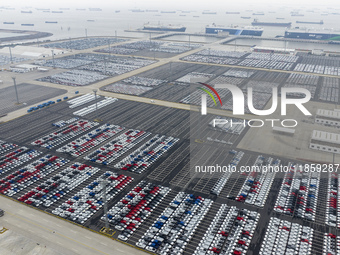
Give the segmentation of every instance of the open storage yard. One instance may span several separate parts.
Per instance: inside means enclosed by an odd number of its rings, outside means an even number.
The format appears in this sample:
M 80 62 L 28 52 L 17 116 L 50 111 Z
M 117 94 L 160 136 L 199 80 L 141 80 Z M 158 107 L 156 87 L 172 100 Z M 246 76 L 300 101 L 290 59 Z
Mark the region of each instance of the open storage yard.
M 3 115 L 13 111 L 24 107 L 27 105 L 31 105 L 66 93 L 66 90 L 62 89 L 52 88 L 36 85 L 34 84 L 22 83 L 17 85 L 18 94 L 19 96 L 19 104 L 17 104 L 15 90 L 14 86 L 3 88 L 0 89 L 0 115 Z
M 6 170 L 0 173 L 1 193 L 55 215 L 98 231 L 104 226 L 103 201 L 104 195 L 108 201 L 108 219 L 110 227 L 116 231 L 114 237 L 130 244 L 156 253 L 199 254 L 222 251 L 243 254 L 250 249 L 259 251 L 272 244 L 266 236 L 254 237 L 257 232 L 276 231 L 270 217 L 280 219 L 285 229 L 279 229 L 283 234 L 287 232 L 285 247 L 294 241 L 299 243 L 300 252 L 319 252 L 334 246 L 314 246 L 313 240 L 333 237 L 323 233 L 332 233 L 330 223 L 334 217 L 322 212 L 327 208 L 325 189 L 319 187 L 327 180 L 313 174 L 297 174 L 294 183 L 287 182 L 288 175 L 275 174 L 235 173 L 216 179 L 210 175 L 192 176 L 188 167 L 190 152 L 188 145 L 190 131 L 187 111 L 121 100 L 116 101 L 114 112 L 108 105 L 98 109 L 98 114 L 103 121 L 99 124 L 92 121 L 96 114 L 91 112 L 81 119 L 75 118 L 73 113 L 104 99 L 95 99 L 87 95 L 70 100 L 56 104 L 9 122 L 1 124 L 0 144 L 2 164 L 1 168 Z M 212 142 L 229 138 L 232 143 L 224 145 L 227 152 L 226 158 L 219 152 L 216 163 L 223 159 L 232 164 L 261 166 L 268 163 L 274 165 L 293 165 L 286 159 L 234 149 L 247 130 L 236 132 L 208 127 L 212 116 L 208 116 L 205 129 Z M 299 192 L 300 200 L 291 200 L 287 205 L 281 198 L 286 186 L 292 190 L 287 193 Z M 28 128 L 24 132 L 20 127 L 20 123 L 25 123 Z M 300 232 L 289 234 L 291 228 L 298 228 Z M 290 208 L 292 212 L 285 210 L 279 214 L 280 208 Z M 152 157 L 154 163 L 144 166 Z M 294 223 L 288 221 L 295 215 Z M 302 236 L 298 240 L 294 235 Z M 10 154 L 11 161 L 6 161 Z M 301 224 L 306 230 L 300 229 Z
M 208 107 L 214 108 L 209 115 L 201 116 L 199 112 L 184 110 L 190 104 L 193 110 L 199 110 L 202 92 L 193 81 L 199 80 L 210 85 L 234 84 L 244 92 L 251 86 L 254 109 L 265 109 L 272 101 L 272 88 L 302 87 L 311 91 L 312 99 L 308 106 L 313 114 L 320 108 L 334 110 L 339 102 L 339 58 L 301 54 L 293 55 L 219 50 L 220 48 L 197 49 L 203 45 L 152 40 L 128 41 L 111 38 L 87 38 L 50 43 L 43 46 L 79 50 L 76 54 L 46 60 L 41 64 L 56 69 L 48 77 L 33 73 L 34 80 L 69 86 L 89 86 L 79 89 L 80 95 L 68 100 L 68 97 L 7 122 L 0 123 L 0 194 L 25 205 L 50 214 L 52 222 L 67 221 L 98 232 L 103 231 L 106 220 L 111 231 L 110 237 L 145 251 L 157 254 L 266 254 L 270 252 L 292 254 L 339 254 L 339 238 L 337 232 L 340 226 L 339 203 L 340 175 L 336 172 L 330 173 L 306 172 L 304 164 L 310 161 L 331 162 L 333 154 L 309 149 L 310 134 L 315 128 L 335 132 L 333 127 L 318 125 L 312 118 L 299 115 L 296 110 L 291 116 L 299 120 L 299 125 L 292 136 L 273 131 L 272 126 L 258 130 L 245 126 L 230 126 L 230 121 L 250 124 L 251 115 L 238 119 L 229 117 L 233 104 L 231 93 L 226 89 L 216 89 L 224 106 L 218 107 L 210 97 L 207 101 Z M 65 90 L 26 83 L 18 85 L 20 103 L 33 104 L 74 90 Z M 1 88 L 0 98 L 4 115 L 25 105 L 16 105 L 13 86 Z M 287 172 L 240 171 L 240 166 L 255 167 L 286 167 Z M 215 174 L 203 170 L 206 165 L 215 166 L 222 165 L 235 167 L 238 171 Z M 226 123 L 213 126 L 215 118 Z M 99 96 L 90 95 L 92 89 L 97 89 Z M 174 108 L 162 106 L 171 102 L 187 104 L 170 104 Z M 88 49 L 103 46 L 91 54 Z M 279 109 L 272 115 L 280 120 Z M 109 92 L 139 96 L 114 95 Z M 293 93 L 288 96 L 299 97 L 304 95 Z M 338 163 L 339 157 L 334 154 L 334 161 Z M 202 171 L 192 171 L 198 165 Z M 147 67 L 156 63 L 156 68 Z M 230 111 L 221 113 L 224 108 Z

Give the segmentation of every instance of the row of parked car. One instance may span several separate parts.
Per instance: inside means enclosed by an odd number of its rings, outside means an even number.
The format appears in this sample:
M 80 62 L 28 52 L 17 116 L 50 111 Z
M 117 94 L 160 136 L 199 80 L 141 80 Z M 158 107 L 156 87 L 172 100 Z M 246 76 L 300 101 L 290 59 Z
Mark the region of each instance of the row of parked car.
M 115 226 L 116 229 L 122 231 L 118 237 L 120 240 L 126 241 L 134 232 L 145 220 L 152 212 L 168 193 L 171 189 L 167 187 L 162 186 L 149 183 L 143 180 L 129 192 L 115 205 L 108 211 L 107 217 L 110 224 Z M 102 220 L 105 220 L 105 214 L 102 218 Z
M 55 131 L 31 143 L 33 145 L 44 147 L 48 149 L 50 149 L 59 145 L 92 128 L 100 124 L 98 123 L 85 120 L 77 120 L 77 121 L 65 127 L 59 128 Z
M 250 67 L 265 68 L 269 69 L 286 70 L 291 70 L 294 64 L 295 63 L 289 62 L 282 62 L 274 60 L 268 60 L 250 59 L 246 59 L 241 62 L 237 65 Z
M 39 159 L 25 166 L 19 170 L 8 175 L 0 180 L 0 193 L 5 195 L 12 196 L 24 189 L 28 187 L 40 179 L 43 178 L 52 172 L 58 169 L 70 161 L 62 158 L 48 154 Z
M 0 141 L 0 155 L 1 155 L 9 151 L 10 150 L 14 149 L 14 148 L 18 147 L 18 145 L 13 143 L 9 143 L 5 141 L 1 140 Z
M 311 86 L 317 86 L 318 84 L 319 76 L 311 75 L 307 74 L 303 74 L 291 73 L 288 78 L 286 82 L 288 83 L 297 84 L 307 84 Z
M 234 206 L 230 207 L 226 204 L 222 204 L 219 209 L 196 249 L 193 255 L 218 254 L 246 254 L 260 216 L 257 212 L 251 211 L 244 209 L 238 209 Z
M 210 208 L 213 202 L 212 200 L 203 198 L 199 196 L 195 196 L 192 194 L 186 194 L 180 191 L 170 204 L 154 222 L 153 224 L 139 240 L 136 245 L 137 246 L 158 254 L 182 254 L 186 246 L 191 239 L 203 218 Z
M 323 254 L 329 255 L 333 255 L 340 254 L 340 237 L 334 234 L 330 233 L 326 233 L 324 234 L 323 249 Z
M 110 163 L 122 155 L 130 149 L 138 144 L 145 138 L 151 134 L 144 131 L 129 129 L 124 133 L 115 138 L 109 142 L 100 147 L 96 150 L 90 153 L 83 158 L 85 159 L 94 162 L 106 165 Z
M 130 85 L 123 83 L 115 83 L 107 86 L 105 86 L 104 90 L 107 91 L 117 93 L 119 93 L 131 95 L 135 95 L 137 96 L 142 94 L 154 88 L 150 87 L 135 85 Z
M 335 227 L 340 226 L 340 218 L 338 221 L 338 215 L 339 213 L 338 208 L 340 203 L 339 201 L 339 197 L 338 195 L 340 191 L 339 181 L 338 179 L 339 175 L 338 174 L 333 172 L 334 173 L 329 173 L 328 185 L 327 192 L 327 203 L 325 223 L 330 226 Z
M 312 246 L 313 233 L 313 229 L 307 226 L 303 226 L 296 223 L 292 223 L 288 221 L 278 219 L 278 218 L 271 217 L 260 251 L 259 255 L 276 254 L 299 254 L 304 255 L 311 254 Z
M 67 49 L 82 50 L 96 47 L 111 44 L 113 44 L 126 41 L 125 39 L 109 37 L 105 37 L 101 38 L 87 38 L 81 39 L 67 40 L 60 42 L 55 42 L 42 45 L 46 48 L 52 48 Z
M 223 174 L 218 180 L 212 188 L 210 192 L 213 194 L 218 195 L 220 194 L 225 185 L 231 174 L 231 171 L 228 171 L 224 173 Z M 244 153 L 245 152 L 232 150 L 228 153 L 234 155 L 230 163 L 230 167 L 236 169 L 237 166 L 244 155 Z
M 212 56 L 207 56 L 195 54 L 192 54 L 181 59 L 185 61 L 204 63 L 209 63 L 227 65 L 235 65 L 239 63 L 240 61 L 240 59 L 234 58 L 218 57 Z
M 210 49 L 204 49 L 194 54 L 208 56 L 227 57 L 236 58 L 241 58 L 248 54 L 247 52 L 231 51 L 216 50 Z
M 87 152 L 96 146 L 109 139 L 116 135 L 118 133 L 125 129 L 124 128 L 116 125 L 110 124 L 105 124 L 92 131 L 70 142 L 57 150 L 57 152 L 60 152 L 67 153 L 75 157 L 77 157 Z
M 178 142 L 178 138 L 163 136 L 165 135 L 155 135 L 148 141 L 147 141 L 129 155 L 118 162 L 114 167 L 126 170 L 137 173 L 141 173 L 145 171 L 149 167 L 160 157 L 169 150 L 174 144 Z
M 123 175 L 119 175 L 110 171 L 107 171 L 87 186 L 82 189 L 57 208 L 51 212 L 56 215 L 73 221 L 78 223 L 83 224 L 99 210 L 104 204 L 104 193 L 108 202 L 115 197 L 119 193 L 130 183 L 133 181 L 133 178 L 128 176 Z
M 75 115 L 83 117 L 84 116 L 95 111 L 98 109 L 102 108 L 115 102 L 119 100 L 116 98 L 109 97 L 105 97 L 104 99 L 96 103 L 86 107 L 72 113 Z
M 49 82 L 51 83 L 64 85 L 71 86 L 85 86 L 107 78 L 109 77 L 96 72 L 84 70 L 73 69 L 68 71 L 60 73 L 55 74 L 37 79 L 38 81 Z
M 236 199 L 236 200 L 241 201 L 245 201 L 243 202 L 261 207 L 265 205 L 268 195 L 276 174 L 276 172 L 269 171 L 265 172 L 262 171 L 258 172 L 251 172 L 248 176 L 243 185 Z M 278 159 L 274 161 L 274 159 L 270 157 L 265 159 L 262 155 L 259 155 L 254 164 L 254 166 L 258 166 L 260 170 L 262 166 L 279 167 L 281 161 Z
M 83 95 L 67 101 L 67 102 L 69 105 L 70 103 L 69 108 L 75 108 L 82 105 L 90 102 L 96 99 L 102 98 L 100 97 L 102 96 L 91 94 L 86 94 L 84 95 Z
M 319 183 L 320 177 L 320 173 L 314 172 L 306 172 L 303 170 L 303 166 L 293 163 L 289 163 L 289 172 L 286 173 L 276 201 L 274 210 L 283 213 L 313 221 L 315 220 L 316 209 L 318 196 Z
M 150 87 L 157 86 L 158 86 L 163 83 L 164 83 L 168 82 L 165 80 L 150 78 L 139 76 L 134 76 L 127 78 L 121 81 L 123 81 L 123 82 L 135 85 L 150 86 Z
M 12 151 L 0 157 L 0 174 L 2 174 L 13 169 L 18 167 L 28 161 L 36 157 L 42 153 L 42 152 L 32 149 L 26 148 L 28 147 L 22 146 L 24 147 L 16 148 Z
M 76 162 L 70 166 L 46 180 L 38 186 L 21 196 L 18 200 L 27 204 L 32 205 L 38 207 L 41 205 L 45 207 L 49 207 L 67 194 L 89 178 L 101 169 L 83 164 Z
M 52 126 L 58 127 L 62 127 L 72 123 L 80 119 L 77 117 L 73 117 L 73 118 L 66 120 L 67 121 L 62 120 L 52 123 Z

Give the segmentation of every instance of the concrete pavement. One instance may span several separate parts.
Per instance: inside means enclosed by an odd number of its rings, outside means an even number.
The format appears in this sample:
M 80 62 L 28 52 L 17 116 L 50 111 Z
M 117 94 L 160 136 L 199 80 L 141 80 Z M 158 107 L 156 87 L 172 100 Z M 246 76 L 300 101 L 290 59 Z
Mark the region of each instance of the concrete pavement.
M 132 254 L 139 255 L 147 253 L 114 240 L 63 220 L 59 220 L 52 216 L 4 197 L 0 195 L 0 207 L 5 211 L 5 215 L 0 218 L 0 230 L 3 226 L 10 231 L 24 238 L 18 239 L 22 241 L 18 243 L 16 248 L 22 246 L 23 250 L 28 242 L 35 243 L 44 249 L 48 250 L 45 254 L 55 254 L 72 255 L 76 254 L 87 255 L 102 254 L 115 255 Z M 0 238 L 0 244 L 2 239 L 1 233 Z M 5 237 L 6 231 L 3 235 Z M 5 255 L 11 255 L 7 253 Z

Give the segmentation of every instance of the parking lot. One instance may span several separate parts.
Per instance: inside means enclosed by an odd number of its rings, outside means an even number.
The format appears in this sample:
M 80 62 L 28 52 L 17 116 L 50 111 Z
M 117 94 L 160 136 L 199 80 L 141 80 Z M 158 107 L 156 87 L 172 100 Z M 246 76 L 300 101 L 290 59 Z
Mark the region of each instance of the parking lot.
M 340 221 L 338 210 L 339 174 L 326 176 L 318 173 L 304 173 L 298 166 L 303 163 L 272 155 L 238 148 L 238 144 L 250 128 L 234 129 L 227 125 L 211 126 L 212 119 L 223 117 L 208 115 L 197 120 L 187 111 L 155 105 L 101 96 L 96 98 L 90 94 L 81 96 L 45 107 L 9 122 L 0 124 L 0 193 L 25 204 L 96 231 L 102 230 L 108 218 L 110 228 L 115 231 L 113 237 L 134 246 L 159 254 L 264 254 L 268 251 L 278 254 L 284 250 L 290 254 L 321 254 L 327 252 L 336 254 L 338 241 L 337 232 Z M 291 87 L 299 86 L 310 89 L 313 95 L 313 100 L 334 103 L 339 101 L 339 79 L 312 75 L 206 65 L 201 63 L 233 64 L 248 67 L 260 67 L 276 70 L 291 70 L 304 67 L 306 72 L 336 74 L 338 60 L 324 57 L 278 55 L 206 49 L 184 58 L 197 63 L 172 62 L 101 88 L 105 91 L 136 95 L 149 98 L 199 105 L 201 93 L 190 88 L 190 79 L 199 78 L 212 85 L 222 83 L 234 84 L 244 90 L 248 87 L 254 87 L 253 100 L 255 109 L 263 109 L 270 99 L 272 88 Z M 46 61 L 46 65 L 69 70 L 42 79 L 46 81 L 72 86 L 85 86 L 106 78 L 119 75 L 153 63 L 150 59 L 111 56 L 107 54 L 78 54 L 71 56 Z M 101 52 L 108 53 L 164 57 L 175 56 L 199 45 L 143 41 L 108 47 Z M 265 166 L 289 166 L 290 170 L 286 173 L 238 172 L 215 175 L 208 172 L 193 173 L 193 162 L 198 165 Z M 35 100 L 42 101 L 45 88 L 48 99 L 64 91 L 27 84 L 27 91 L 19 91 L 19 95 L 25 94 L 29 98 L 34 98 L 33 94 L 41 96 Z M 231 110 L 232 103 L 230 93 L 218 89 L 223 101 L 223 108 Z M 85 41 L 76 42 L 72 40 L 73 44 L 59 45 L 65 47 L 86 49 Z M 91 47 L 108 44 L 104 39 L 91 42 Z M 104 213 L 104 198 L 108 201 L 108 215 Z M 15 98 L 12 91 L 3 98 Z M 208 105 L 213 107 L 213 101 L 208 99 Z
M 325 189 L 316 187 L 323 185 L 322 179 L 309 176 L 300 178 L 315 186 L 315 194 L 320 196 L 313 205 L 314 217 L 310 219 L 293 217 L 275 211 L 275 203 L 280 196 L 279 189 L 284 181 L 280 175 L 270 174 L 236 173 L 218 178 L 208 174 L 193 176 L 190 166 L 190 150 L 197 150 L 197 155 L 201 155 L 206 149 L 196 142 L 191 149 L 188 116 L 189 112 L 164 107 L 121 100 L 116 101 L 114 111 L 106 105 L 98 109 L 98 113 L 92 112 L 81 118 L 77 118 L 73 113 L 101 101 L 103 97 L 96 99 L 88 95 L 53 105 L 24 116 L 11 122 L 1 124 L 2 136 L 1 151 L 2 159 L 7 159 L 7 155 L 11 156 L 11 161 L 1 163 L 1 169 L 7 169 L 0 173 L 2 193 L 30 205 L 49 212 L 71 221 L 99 230 L 104 226 L 103 205 L 103 179 L 107 182 L 106 190 L 111 228 L 116 230 L 115 237 L 129 243 L 158 253 L 162 251 L 189 254 L 200 254 L 222 250 L 243 253 L 251 247 L 258 250 L 266 244 L 250 237 L 255 233 L 263 232 L 268 224 L 261 215 L 294 220 L 325 233 L 335 227 L 326 224 L 326 214 L 322 219 L 320 213 L 326 206 Z M 228 140 L 224 151 L 218 150 L 211 152 L 214 157 L 203 157 L 197 160 L 199 164 L 223 162 L 242 165 L 275 164 L 288 164 L 287 160 L 249 152 L 233 151 L 246 129 L 239 134 L 227 130 L 225 126 L 218 130 L 209 128 L 209 122 L 213 116 L 207 116 L 205 129 L 213 144 L 215 140 Z M 153 140 L 157 148 L 158 139 L 164 148 L 169 137 L 179 138 L 167 152 L 151 165 L 139 173 L 122 169 L 115 165 L 131 155 L 138 159 L 143 159 L 135 154 L 138 150 L 145 151 L 144 144 Z M 120 136 L 125 133 L 133 140 L 133 130 L 144 130 L 148 136 L 127 148 L 126 152 L 119 153 L 110 168 L 100 162 L 84 160 L 85 155 L 98 155 L 97 151 L 109 142 L 113 145 L 119 145 Z M 313 238 L 310 243 L 302 242 L 300 249 L 321 250 L 322 246 L 313 243 Z M 97 114 L 104 121 L 99 124 L 93 121 Z M 26 129 L 21 128 L 21 123 L 25 123 Z M 167 234 L 168 228 L 173 235 Z M 309 195 L 313 186 L 308 189 Z M 201 134 L 193 132 L 194 136 Z
M 19 104 L 17 104 L 16 94 L 14 85 L 12 86 L 0 89 L 0 115 L 3 115 L 26 106 L 40 102 L 57 96 L 66 93 L 67 91 L 63 89 L 51 88 L 46 87 L 32 84 L 25 83 L 21 83 L 17 85 Z

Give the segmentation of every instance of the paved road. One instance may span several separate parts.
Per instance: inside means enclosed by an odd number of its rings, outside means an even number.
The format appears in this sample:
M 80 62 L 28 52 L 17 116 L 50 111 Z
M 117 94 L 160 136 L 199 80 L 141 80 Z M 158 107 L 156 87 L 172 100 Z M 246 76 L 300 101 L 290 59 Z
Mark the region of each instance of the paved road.
M 45 246 L 55 252 L 58 252 L 64 255 L 69 255 L 79 254 L 83 255 L 106 254 L 113 255 L 128 254 L 133 254 L 137 255 L 146 253 L 113 240 L 107 237 L 98 234 L 65 221 L 59 220 L 52 216 L 44 213 L 1 196 L 0 201 L 1 209 L 5 209 L 5 215 L 0 218 L 0 229 L 4 227 L 25 237 L 35 242 L 44 247 Z

